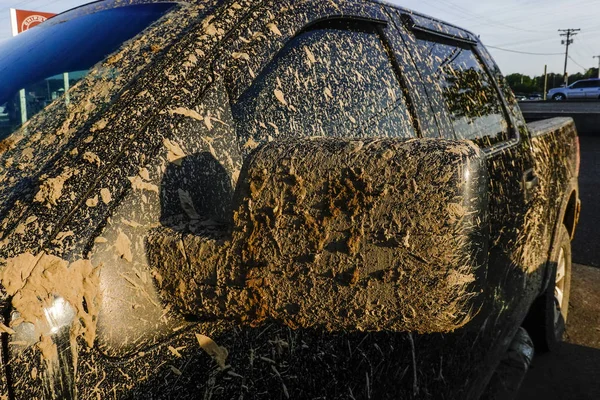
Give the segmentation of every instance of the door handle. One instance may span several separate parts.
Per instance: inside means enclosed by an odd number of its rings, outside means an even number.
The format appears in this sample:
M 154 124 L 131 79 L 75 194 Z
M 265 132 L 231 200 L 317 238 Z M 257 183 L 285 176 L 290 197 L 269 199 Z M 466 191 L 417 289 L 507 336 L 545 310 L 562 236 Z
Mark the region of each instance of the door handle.
M 526 171 L 525 170 L 524 177 L 525 190 L 527 191 L 531 190 L 537 186 L 539 185 L 539 178 L 535 173 L 534 169 L 530 169 Z

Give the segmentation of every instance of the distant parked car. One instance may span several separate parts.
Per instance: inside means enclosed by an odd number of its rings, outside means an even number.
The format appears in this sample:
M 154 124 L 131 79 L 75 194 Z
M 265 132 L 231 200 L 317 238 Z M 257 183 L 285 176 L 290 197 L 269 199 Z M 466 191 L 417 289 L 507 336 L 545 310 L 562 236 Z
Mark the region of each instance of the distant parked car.
M 580 80 L 566 87 L 560 87 L 549 90 L 547 97 L 555 101 L 560 101 L 576 99 L 600 99 L 600 79 L 594 78 L 596 79 L 590 79 Z
M 517 101 L 527 101 L 528 99 L 526 95 L 525 94 L 517 93 L 515 95 Z
M 9 117 L 8 113 L 6 109 L 5 105 L 0 105 L 0 123 L 4 123 L 8 121 Z
M 535 94 L 531 94 L 528 98 L 528 100 L 533 101 L 538 101 L 543 100 L 543 96 L 542 95 L 538 93 L 533 93 Z

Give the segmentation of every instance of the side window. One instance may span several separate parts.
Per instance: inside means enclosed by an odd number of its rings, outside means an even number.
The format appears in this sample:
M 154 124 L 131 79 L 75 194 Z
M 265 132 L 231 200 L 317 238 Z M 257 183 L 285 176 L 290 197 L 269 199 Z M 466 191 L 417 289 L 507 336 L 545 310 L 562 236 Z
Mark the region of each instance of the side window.
M 278 137 L 307 137 L 311 136 L 364 137 L 382 136 L 393 137 L 414 137 L 415 133 L 400 84 L 384 45 L 375 31 L 335 25 L 326 28 L 307 31 L 293 38 L 274 58 L 233 105 L 232 109 L 242 140 L 252 139 L 259 142 Z
M 585 84 L 585 82 L 578 82 L 574 83 L 571 87 L 571 89 L 579 89 L 584 88 Z
M 471 45 L 446 40 L 428 35 L 416 38 L 420 55 L 418 59 L 419 67 L 424 75 L 425 82 L 431 85 L 438 86 L 453 124 L 456 138 L 461 139 L 473 140 L 480 146 L 487 147 L 509 139 L 509 126 L 503 109 L 502 102 L 490 76 L 485 70 L 483 64 L 473 50 Z

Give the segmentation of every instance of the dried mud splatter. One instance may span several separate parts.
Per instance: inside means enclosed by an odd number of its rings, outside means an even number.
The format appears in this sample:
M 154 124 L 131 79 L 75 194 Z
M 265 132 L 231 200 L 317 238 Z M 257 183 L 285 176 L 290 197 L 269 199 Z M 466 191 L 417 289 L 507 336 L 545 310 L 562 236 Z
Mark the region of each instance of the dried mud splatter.
M 57 298 L 61 298 L 75 309 L 76 319 L 70 333 L 76 338 L 81 336 L 89 347 L 93 346 L 96 334 L 96 327 L 101 295 L 99 288 L 99 267 L 94 267 L 89 260 L 79 260 L 71 263 L 58 257 L 42 253 L 36 256 L 30 253 L 25 253 L 18 256 L 8 259 L 5 267 L 0 273 L 0 280 L 8 295 L 12 297 L 11 303 L 15 311 L 19 313 L 19 318 L 10 324 L 14 328 L 24 322 L 44 326 L 46 318 L 45 310 L 50 307 Z

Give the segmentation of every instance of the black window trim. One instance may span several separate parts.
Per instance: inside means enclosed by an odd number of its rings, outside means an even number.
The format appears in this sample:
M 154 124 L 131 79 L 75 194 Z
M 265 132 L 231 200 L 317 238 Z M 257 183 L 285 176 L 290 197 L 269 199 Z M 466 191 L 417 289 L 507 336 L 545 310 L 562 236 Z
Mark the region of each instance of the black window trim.
M 439 37 L 443 37 L 455 41 L 471 44 L 476 46 L 478 44 L 477 40 L 470 37 L 465 31 L 443 22 L 416 15 L 412 15 L 401 12 L 401 20 L 409 30 L 416 32 L 420 32 L 434 35 Z M 454 30 L 455 34 L 445 32 L 427 27 L 424 23 L 419 23 L 418 19 L 426 20 L 440 24 L 447 28 L 449 32 Z
M 336 22 L 345 22 L 359 25 L 364 24 L 372 24 L 376 26 L 388 27 L 389 21 L 384 19 L 375 18 L 350 15 L 329 15 L 312 21 L 302 27 L 302 29 L 289 39 L 286 43 L 292 40 L 303 33 L 325 27 L 327 23 Z
M 389 25 L 389 17 L 377 3 L 371 2 L 364 3 L 353 0 L 347 2 L 342 0 L 329 0 L 327 5 L 335 8 L 329 11 L 321 10 L 315 10 L 310 0 L 295 1 L 293 7 L 290 0 L 283 0 L 278 3 L 275 11 L 268 3 L 258 2 L 244 17 L 241 24 L 229 32 L 220 49 L 221 56 L 217 56 L 212 63 L 212 72 L 218 75 L 223 74 L 227 75 L 227 71 L 231 66 L 231 55 L 236 52 L 241 51 L 248 53 L 252 49 L 261 48 L 262 44 L 258 41 L 250 47 L 235 42 L 234 38 L 238 36 L 245 28 L 263 29 L 256 26 L 257 22 L 262 25 L 269 21 L 262 15 L 267 10 L 274 12 L 276 20 L 286 19 L 286 14 L 291 12 L 290 8 L 300 10 L 307 5 L 315 15 L 310 14 L 310 18 L 299 26 L 293 28 L 295 34 L 285 35 L 278 40 L 282 43 L 279 50 L 283 49 L 286 43 L 293 39 L 297 34 L 313 24 L 332 19 L 344 19 L 356 21 L 364 21 L 384 26 Z M 231 85 L 237 85 L 232 82 L 228 82 L 226 77 L 226 84 L 231 101 L 235 101 L 246 88 L 231 91 Z M 279 52 L 269 55 L 270 60 Z M 260 74 L 258 69 L 253 73 Z
M 507 100 L 503 94 L 497 80 L 492 73 L 489 65 L 485 62 L 485 58 L 481 55 L 479 46 L 473 46 L 473 50 L 476 55 L 483 66 L 485 72 L 490 78 L 501 101 L 505 118 L 509 124 L 509 133 L 510 137 L 505 141 L 499 142 L 489 147 L 483 147 L 481 148 L 484 154 L 489 157 L 492 157 L 507 150 L 517 146 L 522 142 L 522 138 L 514 116 L 509 110 L 509 106 Z

